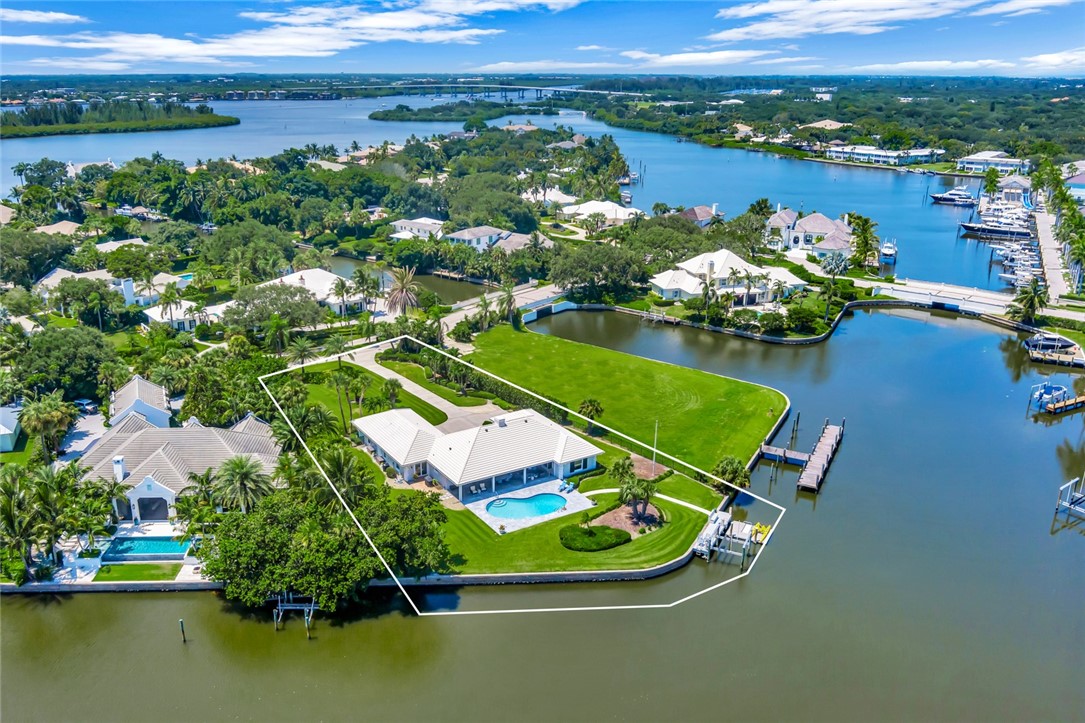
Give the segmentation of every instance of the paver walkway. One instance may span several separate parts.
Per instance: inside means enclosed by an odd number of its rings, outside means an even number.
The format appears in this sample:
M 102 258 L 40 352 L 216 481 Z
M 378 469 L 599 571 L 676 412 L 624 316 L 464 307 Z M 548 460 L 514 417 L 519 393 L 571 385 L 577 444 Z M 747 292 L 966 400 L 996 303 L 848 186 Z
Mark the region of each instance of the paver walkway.
M 706 515 L 710 515 L 711 511 L 700 507 L 688 502 L 662 494 L 655 494 L 653 497 L 671 502 Z M 617 493 L 621 490 L 617 488 L 605 488 L 581 493 L 585 496 L 590 497 L 603 494 L 612 493 Z
M 1064 273 L 1065 273 L 1061 251 L 1054 235 L 1054 218 L 1045 210 L 1036 209 L 1035 216 L 1041 260 L 1049 292 L 1051 303 L 1057 303 L 1060 298 L 1070 292 Z

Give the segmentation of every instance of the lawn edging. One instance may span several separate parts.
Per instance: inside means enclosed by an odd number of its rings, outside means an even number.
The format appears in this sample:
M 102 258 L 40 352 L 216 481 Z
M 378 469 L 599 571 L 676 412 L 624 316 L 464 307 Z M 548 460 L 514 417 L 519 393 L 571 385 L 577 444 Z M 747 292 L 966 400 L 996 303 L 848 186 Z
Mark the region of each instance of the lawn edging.
M 0 595 L 14 594 L 30 595 L 35 594 L 57 594 L 83 592 L 162 592 L 222 590 L 223 583 L 209 581 L 134 581 L 112 582 L 58 583 L 29 583 L 19 586 L 12 583 L 0 583 Z

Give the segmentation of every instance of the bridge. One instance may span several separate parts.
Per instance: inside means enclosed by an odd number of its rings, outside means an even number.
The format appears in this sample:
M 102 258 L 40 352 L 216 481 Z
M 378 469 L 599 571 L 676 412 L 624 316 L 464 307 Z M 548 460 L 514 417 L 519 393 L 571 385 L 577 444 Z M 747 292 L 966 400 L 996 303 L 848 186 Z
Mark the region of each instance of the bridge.
M 460 95 L 472 95 L 479 91 L 485 97 L 490 97 L 495 94 L 507 99 L 511 94 L 522 100 L 529 91 L 534 91 L 537 100 L 548 96 L 573 95 L 577 94 L 588 95 L 646 97 L 645 93 L 599 90 L 553 86 L 508 85 L 497 83 L 415 83 L 413 84 L 401 84 L 306 87 L 291 88 L 292 91 L 332 92 L 346 90 L 398 90 L 409 96 L 416 90 L 421 94 L 431 93 L 440 94 L 447 94 L 453 97 Z

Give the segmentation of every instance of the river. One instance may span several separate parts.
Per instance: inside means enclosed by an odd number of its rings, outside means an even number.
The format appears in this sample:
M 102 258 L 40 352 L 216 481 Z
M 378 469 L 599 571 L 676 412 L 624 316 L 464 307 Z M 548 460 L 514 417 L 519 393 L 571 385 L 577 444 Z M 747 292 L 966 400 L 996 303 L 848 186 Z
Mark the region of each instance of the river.
M 589 135 L 613 134 L 634 170 L 642 170 L 642 183 L 631 188 L 634 205 L 648 211 L 656 201 L 685 206 L 715 203 L 732 218 L 760 196 L 807 212 L 820 211 L 833 218 L 854 210 L 875 219 L 880 236 L 897 240 L 900 251 L 896 275 L 988 289 L 1004 289 L 986 244 L 957 237 L 957 221 L 968 218 L 969 210 L 930 204 L 927 193 L 951 188 L 958 180 L 885 170 L 825 164 L 733 149 L 718 149 L 691 143 L 677 143 L 671 136 L 609 127 L 578 112 L 565 111 L 559 116 L 530 116 L 534 124 L 549 128 L 559 123 Z M 18 162 L 33 162 L 45 156 L 61 161 L 90 162 L 110 159 L 118 163 L 157 151 L 192 165 L 196 160 L 236 155 L 241 158 L 271 155 L 287 147 L 300 147 L 309 143 L 333 144 L 342 149 L 356 139 L 362 146 L 389 141 L 401 142 L 411 135 L 424 137 L 461 128 L 461 122 L 380 122 L 367 119 L 372 110 L 404 103 L 414 106 L 448 102 L 448 98 L 409 96 L 331 101 L 245 101 L 216 103 L 217 110 L 241 118 L 241 125 L 188 131 L 68 136 L 7 140 L 0 143 L 0 191 L 6 195 L 17 181 L 10 169 Z M 525 115 L 513 115 L 490 123 L 523 122 Z M 971 181 L 972 193 L 976 193 L 979 181 Z
M 4 720 L 62 720 L 92 716 L 117 720 L 324 719 L 423 720 L 690 720 L 740 717 L 755 720 L 1085 720 L 1080 674 L 1085 661 L 1085 525 L 1061 529 L 1052 518 L 1056 486 L 1085 467 L 1081 413 L 1042 424 L 1026 413 L 1029 386 L 1046 378 L 1069 384 L 1069 376 L 1029 365 L 1017 336 L 974 321 L 919 312 L 856 313 L 827 344 L 794 348 L 756 343 L 697 330 L 654 327 L 615 313 L 564 313 L 533 325 L 539 331 L 768 384 L 787 392 L 801 417 L 800 448 L 811 443 L 823 418 L 847 418 L 847 435 L 820 496 L 796 495 L 792 471 L 770 486 L 766 469 L 756 471 L 752 488 L 788 509 L 750 577 L 672 609 L 415 619 L 397 603 L 378 602 L 348 621 L 319 621 L 309 642 L 297 617 L 276 634 L 267 615 L 240 614 L 211 594 L 87 595 L 0 599 L 0 711 Z M 719 578 L 721 565 L 696 562 L 676 573 L 647 583 L 461 589 L 427 597 L 429 608 L 474 609 L 674 600 Z M 177 619 L 185 618 L 189 643 L 180 642 Z

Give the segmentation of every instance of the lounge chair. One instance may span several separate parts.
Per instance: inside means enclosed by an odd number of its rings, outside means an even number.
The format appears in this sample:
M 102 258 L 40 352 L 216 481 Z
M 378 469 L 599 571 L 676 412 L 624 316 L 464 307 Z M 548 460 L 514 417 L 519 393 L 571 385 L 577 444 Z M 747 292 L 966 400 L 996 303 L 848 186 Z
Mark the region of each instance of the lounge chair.
M 477 494 L 478 492 L 477 487 L 473 485 L 468 487 L 469 491 L 469 492 L 473 494 Z

